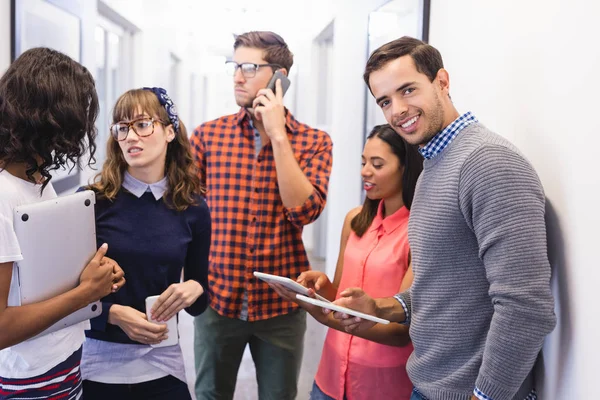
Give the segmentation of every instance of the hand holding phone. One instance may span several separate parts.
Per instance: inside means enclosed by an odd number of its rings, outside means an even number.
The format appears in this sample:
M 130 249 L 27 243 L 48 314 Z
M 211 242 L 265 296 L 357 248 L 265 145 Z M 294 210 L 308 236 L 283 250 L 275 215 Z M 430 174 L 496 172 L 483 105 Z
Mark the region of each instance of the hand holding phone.
M 273 75 L 267 87 L 259 90 L 256 97 L 253 102 L 252 107 L 256 120 L 263 124 L 264 131 L 271 141 L 279 141 L 287 139 L 285 107 L 284 106 L 282 97 L 289 86 L 289 81 L 285 75 L 280 71 L 276 71 Z M 282 93 L 274 93 L 272 87 L 277 92 L 277 83 L 278 79 L 280 82 Z
M 271 89 L 276 95 L 276 83 L 277 79 L 281 79 L 281 83 L 282 91 L 283 91 L 282 96 L 286 93 L 291 83 L 288 77 L 279 70 L 277 70 L 273 75 L 268 84 L 266 88 Z
M 155 348 L 160 347 L 172 346 L 178 344 L 177 316 L 176 315 L 171 318 L 165 322 L 159 322 L 152 319 L 151 312 L 152 307 L 154 303 L 159 297 L 159 295 L 154 295 L 146 298 L 145 302 L 146 308 L 146 315 L 149 322 L 158 324 L 162 323 L 166 323 L 169 334 L 167 339 L 157 344 L 150 346 Z

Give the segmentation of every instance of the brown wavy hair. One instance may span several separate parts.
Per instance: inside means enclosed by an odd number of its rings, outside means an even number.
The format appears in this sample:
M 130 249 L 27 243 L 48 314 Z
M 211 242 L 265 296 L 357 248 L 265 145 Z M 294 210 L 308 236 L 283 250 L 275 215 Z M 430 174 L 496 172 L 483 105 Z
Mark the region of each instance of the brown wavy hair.
M 281 36 L 273 32 L 267 31 L 251 31 L 235 36 L 234 49 L 235 50 L 239 47 L 255 48 L 263 50 L 264 60 L 268 63 L 276 64 L 283 68 L 285 68 L 288 74 L 293 64 L 293 53 L 289 50 L 288 46 Z M 272 67 L 273 71 L 277 69 L 276 67 Z
M 27 165 L 26 174 L 31 182 L 35 182 L 34 173 L 39 172 L 43 178 L 42 192 L 51 179 L 50 171 L 65 167 L 80 167 L 80 158 L 89 153 L 88 165 L 94 164 L 95 143 L 96 133 L 95 122 L 99 109 L 98 100 L 93 77 L 87 69 L 63 53 L 47 48 L 40 47 L 27 50 L 12 63 L 0 80 L 0 156 L 3 166 L 14 163 L 23 163 Z
M 175 138 L 168 144 L 165 165 L 165 171 L 168 181 L 168 187 L 163 199 L 167 206 L 178 211 L 182 211 L 195 204 L 197 195 L 206 193 L 201 185 L 196 165 L 192 155 L 185 125 L 180 120 L 179 131 L 175 131 Z M 110 134 L 107 146 L 107 156 L 101 172 L 96 176 L 94 182 L 90 187 L 99 195 L 113 201 L 116 197 L 121 188 L 125 171 L 128 167 L 118 143 Z M 125 120 L 131 120 L 141 111 L 162 121 L 170 121 L 166 110 L 159 102 L 158 98 L 152 91 L 141 89 L 133 89 L 120 96 L 113 109 L 113 123 Z
M 417 147 L 408 143 L 399 135 L 393 129 L 389 124 L 384 124 L 375 126 L 367 137 L 367 140 L 377 137 L 389 145 L 393 153 L 400 160 L 400 165 L 404 167 L 404 171 L 401 178 L 402 182 L 402 196 L 405 207 L 410 210 L 415 192 L 417 180 L 423 169 L 423 160 L 417 149 Z M 366 197 L 361 210 L 351 221 L 351 228 L 360 238 L 368 230 L 377 213 L 379 205 L 382 199 L 370 199 Z

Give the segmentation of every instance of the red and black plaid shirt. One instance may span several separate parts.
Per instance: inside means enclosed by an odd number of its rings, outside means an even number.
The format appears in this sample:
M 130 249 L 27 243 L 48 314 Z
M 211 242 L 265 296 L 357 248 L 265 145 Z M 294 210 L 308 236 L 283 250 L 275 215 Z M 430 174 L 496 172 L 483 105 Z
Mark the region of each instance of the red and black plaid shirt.
M 233 318 L 239 318 L 242 308 L 244 289 L 248 295 L 248 321 L 262 320 L 291 312 L 298 306 L 282 299 L 268 285 L 253 276 L 253 272 L 257 271 L 293 278 L 310 267 L 302 239 L 303 226 L 315 221 L 324 208 L 332 162 L 332 142 L 327 133 L 300 123 L 286 110 L 286 126 L 292 149 L 300 167 L 315 189 L 303 205 L 292 208 L 284 207 L 279 191 L 272 146 L 267 142 L 256 157 L 254 131 L 250 125 L 248 112 L 243 108 L 236 114 L 230 115 L 203 124 L 196 129 L 191 138 L 192 150 L 200 168 L 201 179 L 207 190 L 207 202 L 211 210 L 212 224 L 212 238 L 209 269 L 209 288 L 212 308 L 222 315 Z

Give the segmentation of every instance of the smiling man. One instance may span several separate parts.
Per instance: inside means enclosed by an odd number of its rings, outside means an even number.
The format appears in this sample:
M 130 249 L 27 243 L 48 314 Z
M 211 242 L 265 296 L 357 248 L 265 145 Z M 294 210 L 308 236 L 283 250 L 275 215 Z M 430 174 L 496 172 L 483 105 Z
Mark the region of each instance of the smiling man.
M 469 112 L 460 114 L 451 102 L 449 73 L 444 69 L 440 53 L 433 47 L 416 39 L 404 37 L 382 46 L 372 54 L 367 64 L 364 79 L 389 123 L 408 142 L 419 146 L 425 161 L 412 204 L 409 226 L 409 239 L 412 255 L 414 282 L 410 289 L 391 298 L 372 299 L 360 289 L 348 288 L 335 303 L 409 325 L 414 351 L 407 364 L 408 374 L 415 387 L 412 399 L 447 400 L 536 400 L 532 369 L 545 337 L 555 326 L 554 303 L 549 284 L 550 270 L 546 249 L 545 198 L 542 186 L 534 169 L 511 143 L 487 129 Z M 336 313 L 350 332 L 370 328 L 374 323 Z
M 233 59 L 225 64 L 233 79 L 235 100 L 240 107 L 239 112 L 204 124 L 196 129 L 191 139 L 202 180 L 207 188 L 207 201 L 212 214 L 213 230 L 209 274 L 211 304 L 208 310 L 196 319 L 195 355 L 197 372 L 196 395 L 198 399 L 232 399 L 238 370 L 245 347 L 249 343 L 256 370 L 260 399 L 292 400 L 296 397 L 306 323 L 306 313 L 293 303 L 284 300 L 266 284 L 253 276 L 254 270 L 294 279 L 310 268 L 302 240 L 303 226 L 316 220 L 324 208 L 332 162 L 332 143 L 328 134 L 298 122 L 284 106 L 281 80 L 277 79 L 275 93 L 266 87 L 277 69 L 287 76 L 294 57 L 281 37 L 271 32 L 249 32 L 236 37 Z

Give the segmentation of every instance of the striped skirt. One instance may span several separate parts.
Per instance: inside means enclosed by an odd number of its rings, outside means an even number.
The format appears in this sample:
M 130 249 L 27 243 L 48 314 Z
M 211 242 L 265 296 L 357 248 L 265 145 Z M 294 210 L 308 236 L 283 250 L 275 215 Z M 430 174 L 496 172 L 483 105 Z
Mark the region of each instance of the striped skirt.
M 25 399 L 32 400 L 51 399 L 56 400 L 60 399 L 69 400 L 82 399 L 82 385 L 80 369 L 80 363 L 82 355 L 82 347 L 72 354 L 69 358 L 49 371 L 41 375 L 35 377 L 19 379 L 9 379 L 0 377 L 0 400 L 9 399 Z

